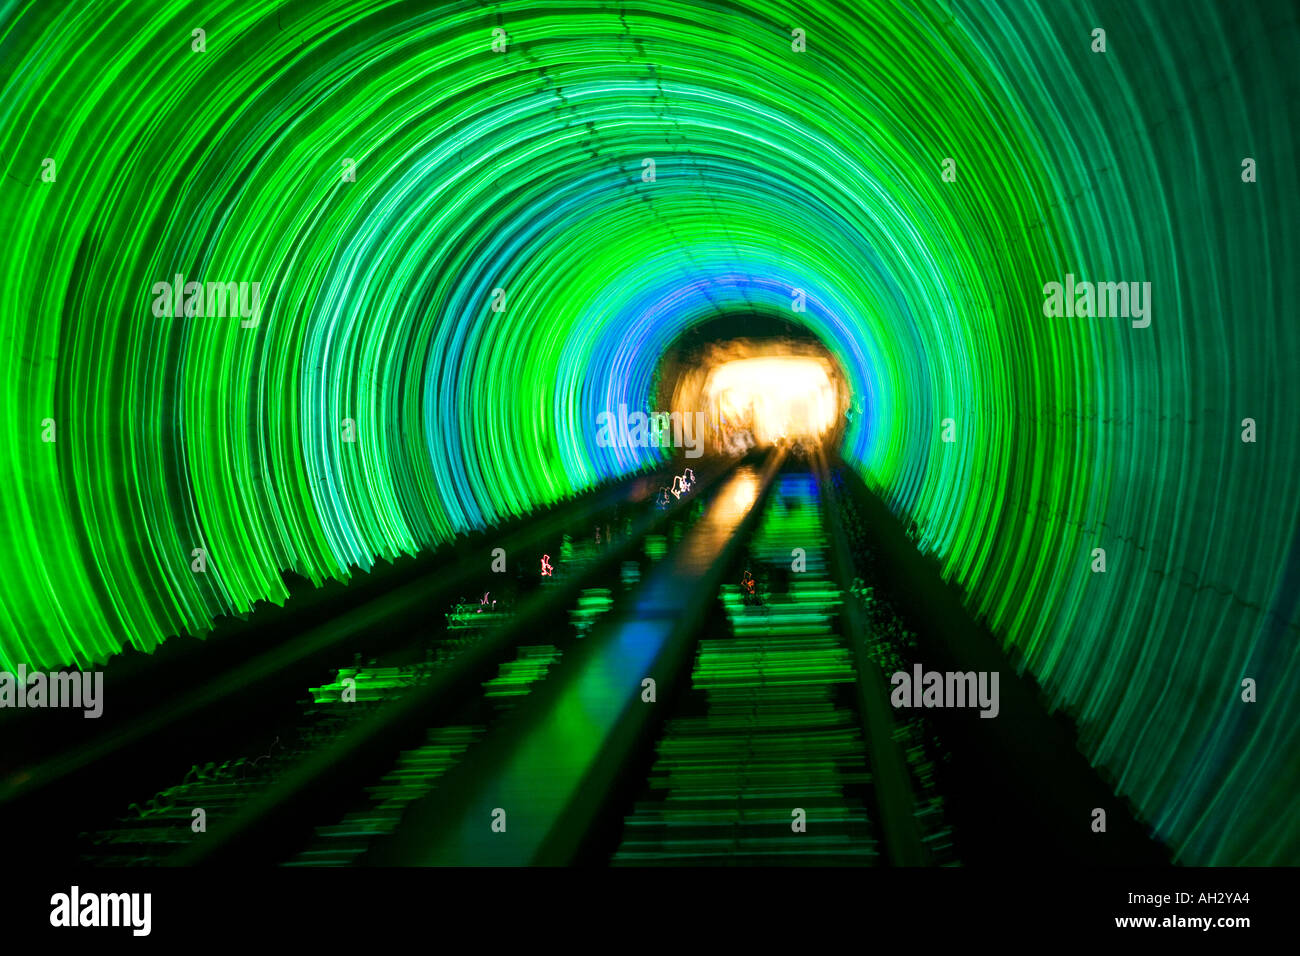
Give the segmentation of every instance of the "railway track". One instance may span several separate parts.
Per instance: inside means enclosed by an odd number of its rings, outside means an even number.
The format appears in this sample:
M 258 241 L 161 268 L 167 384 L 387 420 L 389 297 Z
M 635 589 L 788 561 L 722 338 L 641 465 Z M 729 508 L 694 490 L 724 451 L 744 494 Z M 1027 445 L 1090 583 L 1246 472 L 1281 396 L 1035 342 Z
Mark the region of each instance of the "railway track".
M 570 519 L 563 537 L 548 517 L 504 542 L 510 555 L 545 555 L 550 574 L 537 574 L 533 589 L 512 602 L 476 593 L 499 579 L 482 572 L 490 563 L 486 542 L 480 571 L 470 597 L 439 607 L 437 596 L 457 592 L 426 586 L 430 608 L 416 628 L 395 636 L 380 607 L 374 611 L 375 625 L 388 636 L 379 654 L 343 657 L 300 699 L 297 717 L 263 733 L 257 748 L 234 749 L 191 765 L 185 775 L 124 808 L 127 812 L 82 836 L 81 861 L 97 865 L 153 865 L 227 860 L 271 862 L 347 863 L 364 847 L 366 835 L 381 832 L 408 795 L 426 786 L 497 719 L 507 713 L 551 667 L 664 553 L 709 497 L 711 477 L 703 476 L 697 489 L 663 508 L 654 504 L 662 480 L 641 479 Z M 336 826 L 320 826 L 308 850 L 293 852 L 295 840 L 306 838 L 303 828 L 288 823 L 333 814 L 355 791 L 348 774 L 373 774 L 387 756 L 396 755 L 395 766 L 374 785 L 375 805 L 348 815 Z M 417 747 L 402 747 L 416 724 L 441 714 L 470 719 L 427 730 Z M 634 519 L 624 502 L 635 498 Z
M 568 503 L 465 546 L 459 559 L 396 572 L 357 591 L 360 603 L 260 644 L 251 658 L 229 649 L 228 668 L 188 675 L 186 689 L 113 723 L 97 738 L 0 772 L 0 807 L 28 824 L 15 839 L 42 842 L 47 857 L 97 866 L 276 865 L 300 868 L 383 865 L 955 865 L 1056 855 L 1082 861 L 1159 861 L 1164 851 L 1122 806 L 1113 814 L 1121 839 L 1102 843 L 1074 824 L 1113 793 L 1078 754 L 1071 728 L 1042 708 L 1032 683 L 1011 670 L 906 538 L 906 532 L 842 465 L 790 460 L 778 448 L 765 458 L 715 470 L 680 498 L 660 495 L 664 476 L 643 476 Z M 892 708 L 889 675 L 918 666 L 1002 672 L 1001 717 L 991 722 L 964 711 Z M 513 562 L 530 563 L 514 589 L 485 572 L 502 544 Z M 48 838 L 70 817 L 83 831 L 63 849 Z M 1012 815 L 1031 821 L 1010 844 L 1003 834 Z M 37 745 L 13 734 L 19 752 Z
M 513 606 L 490 596 L 456 603 L 391 652 L 338 663 L 300 699 L 298 717 L 257 750 L 192 764 L 185 775 L 82 837 L 82 862 L 103 866 L 259 863 L 301 867 L 441 863 L 778 864 L 845 865 L 951 862 L 941 800 L 923 771 L 928 752 L 913 726 L 870 704 L 893 657 L 854 570 L 825 463 L 795 466 L 777 452 L 760 468 L 745 465 L 617 533 L 606 530 L 601 545 L 564 546 L 536 588 Z M 600 525 L 608 512 L 591 511 L 575 524 Z M 564 722 L 581 713 L 579 732 Z
M 872 776 L 860 720 L 846 691 L 857 679 L 851 655 L 835 625 L 845 593 L 830 577 L 827 540 L 814 476 L 796 472 L 781 475 L 748 550 L 740 582 L 726 582 L 718 594 L 726 614 L 699 643 L 691 673 L 689 703 L 667 721 L 645 797 L 627 818 L 624 837 L 611 862 L 618 865 L 667 864 L 873 864 L 880 861 L 879 825 L 870 809 Z
M 676 712 L 666 720 L 646 783 L 626 817 L 612 865 L 918 865 L 955 862 L 941 801 L 919 788 L 911 766 L 927 756 L 911 727 L 881 705 L 889 641 L 864 613 L 870 602 L 845 550 L 846 538 L 824 461 L 782 474 L 739 567 L 717 595 L 724 610 L 698 642 L 688 691 Z M 877 607 L 876 623 L 891 614 Z
M 1083 861 L 1159 860 L 1163 852 L 1138 821 L 1117 808 L 1121 839 L 1103 843 L 1071 823 L 1113 793 L 1079 755 L 1069 726 L 1042 708 L 1031 682 L 1015 674 L 936 578 L 919 590 L 909 586 L 932 572 L 854 475 L 821 459 L 794 462 L 777 449 L 766 457 L 715 470 L 680 498 L 660 495 L 664 476 L 643 476 L 573 501 L 464 546 L 456 560 L 405 569 L 357 591 L 360 604 L 320 599 L 341 612 L 263 641 L 251 658 L 229 649 L 226 668 L 188 673 L 186 688 L 40 760 L 9 762 L 0 773 L 0 807 L 28 825 L 15 836 L 63 862 L 105 866 L 613 865 L 957 865 L 1058 854 Z M 889 675 L 916 667 L 1002 672 L 1001 714 L 996 722 L 958 711 L 891 707 Z M 489 575 L 495 547 L 502 546 L 526 574 Z M 1011 845 L 1000 836 L 1011 814 L 1033 821 Z M 76 819 L 80 834 L 51 841 L 66 819 Z M 14 750 L 39 750 L 19 733 Z

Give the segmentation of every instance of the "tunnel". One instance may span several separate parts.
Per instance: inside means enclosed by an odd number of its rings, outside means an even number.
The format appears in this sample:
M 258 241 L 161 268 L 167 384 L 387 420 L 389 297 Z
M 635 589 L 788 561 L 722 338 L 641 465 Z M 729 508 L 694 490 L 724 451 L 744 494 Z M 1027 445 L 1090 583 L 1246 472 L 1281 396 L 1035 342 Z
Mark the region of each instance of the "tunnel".
M 104 2 L 104 17 L 59 1 L 0 10 L 4 354 L 0 617 L 0 806 L 7 836 L 87 866 L 755 865 L 1291 867 L 1299 862 L 1300 441 L 1295 436 L 1299 217 L 1292 61 L 1300 29 L 1290 3 L 1127 2 L 624 2 L 156 4 Z M 189 829 L 198 794 L 213 795 L 209 831 Z M 102 716 L 82 717 L 102 678 Z

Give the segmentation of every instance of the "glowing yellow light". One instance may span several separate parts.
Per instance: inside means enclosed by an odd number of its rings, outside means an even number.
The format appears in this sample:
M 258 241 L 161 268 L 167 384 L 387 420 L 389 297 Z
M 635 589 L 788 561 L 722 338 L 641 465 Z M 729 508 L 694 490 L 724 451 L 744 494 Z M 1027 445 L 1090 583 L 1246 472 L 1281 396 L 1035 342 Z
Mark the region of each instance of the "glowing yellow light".
M 758 444 L 771 444 L 781 440 L 820 440 L 835 423 L 838 409 L 838 392 L 826 362 L 810 356 L 766 356 L 729 361 L 717 366 L 709 373 L 703 392 L 705 400 L 715 408 L 728 429 L 748 429 Z

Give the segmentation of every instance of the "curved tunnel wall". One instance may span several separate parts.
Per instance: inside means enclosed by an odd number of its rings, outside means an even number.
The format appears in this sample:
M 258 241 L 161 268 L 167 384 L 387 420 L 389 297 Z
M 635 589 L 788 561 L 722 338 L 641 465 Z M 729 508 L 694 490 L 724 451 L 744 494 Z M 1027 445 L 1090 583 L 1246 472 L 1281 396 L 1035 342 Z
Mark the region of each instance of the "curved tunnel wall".
M 550 502 L 609 476 L 646 466 L 658 451 L 599 447 L 595 419 L 602 409 L 649 407 L 657 358 L 686 328 L 733 311 L 792 314 L 832 349 L 856 396 L 843 453 L 897 513 L 909 515 L 971 604 L 1081 726 L 1082 745 L 1187 862 L 1298 862 L 1300 836 L 1287 802 L 1297 783 L 1297 389 L 1289 363 L 1299 354 L 1293 56 L 1299 32 L 1290 4 L 1264 4 L 1249 18 L 1215 3 L 653 3 L 455 3 L 429 11 L 401 3 L 6 4 L 0 23 L 0 130 L 8 176 L 0 200 L 7 235 L 0 295 L 5 324 L 3 566 L 0 584 L 0 667 L 87 664 L 286 596 L 282 569 L 322 581 Z M 1151 322 L 1044 316 L 1043 285 L 1065 277 L 1152 283 Z M 180 273 L 187 281 L 260 282 L 262 313 L 252 329 L 231 318 L 154 316 L 153 286 Z M 1260 680 L 1259 704 L 1238 702 L 1242 677 Z M 1259 182 L 1242 183 L 1242 158 L 1258 160 Z M 1256 444 L 1239 440 L 1244 417 L 1259 423 Z M 1090 571 L 1095 547 L 1107 549 L 1107 573 Z M 1107 52 L 1091 50 L 1093 28 L 1107 29 Z M 207 573 L 191 570 L 196 547 L 208 552 Z

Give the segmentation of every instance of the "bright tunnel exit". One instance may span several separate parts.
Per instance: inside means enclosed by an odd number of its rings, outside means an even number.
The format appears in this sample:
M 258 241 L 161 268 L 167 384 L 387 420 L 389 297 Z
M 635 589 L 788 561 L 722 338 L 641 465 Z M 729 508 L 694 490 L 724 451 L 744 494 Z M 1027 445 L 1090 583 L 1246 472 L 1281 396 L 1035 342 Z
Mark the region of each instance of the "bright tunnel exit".
M 837 392 L 827 362 L 806 356 L 771 356 L 730 361 L 713 369 L 705 380 L 704 397 L 711 408 L 716 409 L 723 429 L 748 431 L 758 445 L 773 445 L 783 440 L 820 442 L 837 421 Z
M 742 454 L 750 449 L 782 445 L 794 448 L 834 447 L 842 437 L 844 420 L 851 399 L 845 380 L 830 352 L 820 342 L 810 338 L 777 337 L 758 340 L 741 338 L 706 344 L 673 357 L 664 367 L 663 397 L 674 411 L 686 415 L 703 411 L 711 446 L 709 450 L 724 454 Z

